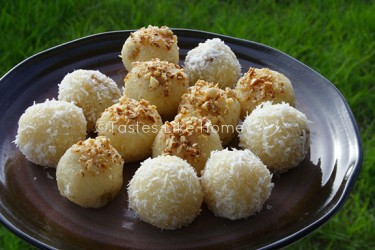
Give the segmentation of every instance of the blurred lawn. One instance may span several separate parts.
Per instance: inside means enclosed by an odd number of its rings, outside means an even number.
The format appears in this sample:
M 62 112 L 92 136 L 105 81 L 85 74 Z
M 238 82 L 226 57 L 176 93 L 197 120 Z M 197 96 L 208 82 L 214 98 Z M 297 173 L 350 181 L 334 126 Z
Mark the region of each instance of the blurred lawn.
M 375 66 L 375 1 L 244 1 L 151 1 L 147 0 L 133 1 L 110 0 L 104 1 L 76 1 L 72 0 L 60 1 L 21 1 L 1 0 L 0 5 L 0 29 L 2 34 L 0 42 L 0 75 L 4 74 L 23 59 L 50 47 L 84 36 L 106 31 L 117 30 L 136 29 L 149 24 L 181 28 L 200 29 L 259 42 L 280 50 L 298 59 L 320 73 L 336 85 L 348 101 L 360 128 L 364 149 L 364 162 L 356 184 L 349 198 L 341 210 L 329 222 L 309 236 L 292 245 L 287 249 L 375 249 L 375 186 L 372 182 L 375 175 L 375 84 L 374 80 Z M 1 226 L 0 231 L 0 249 L 27 249 L 31 247 Z

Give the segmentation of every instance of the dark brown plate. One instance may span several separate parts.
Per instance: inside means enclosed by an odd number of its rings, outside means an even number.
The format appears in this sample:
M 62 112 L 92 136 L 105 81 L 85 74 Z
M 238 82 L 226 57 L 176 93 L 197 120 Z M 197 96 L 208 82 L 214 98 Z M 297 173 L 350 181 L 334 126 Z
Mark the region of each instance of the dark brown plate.
M 188 249 L 227 248 L 247 247 L 252 248 L 273 248 L 285 246 L 305 236 L 324 223 L 340 208 L 354 183 L 362 162 L 362 152 L 358 129 L 350 109 L 339 91 L 327 80 L 305 65 L 283 53 L 267 46 L 257 43 L 205 32 L 180 29 L 174 29 L 178 37 L 182 63 L 187 52 L 208 38 L 219 37 L 232 48 L 242 64 L 242 72 L 247 71 L 249 66 L 267 67 L 285 74 L 292 82 L 295 89 L 297 103 L 296 107 L 306 114 L 311 123 L 311 149 L 306 159 L 296 168 L 278 177 L 274 176 L 275 188 L 267 204 L 259 214 L 243 220 L 233 221 L 216 217 L 203 205 L 202 212 L 192 224 L 179 230 L 172 231 L 160 230 L 136 219 L 127 208 L 126 185 L 139 164 L 125 165 L 125 184 L 119 196 L 102 209 L 86 209 L 78 207 L 59 195 L 55 179 L 55 170 L 34 165 L 27 161 L 12 142 L 15 138 L 18 119 L 27 107 L 35 102 L 42 102 L 47 98 L 57 97 L 58 84 L 67 73 L 77 69 L 97 69 L 111 77 L 121 86 L 126 72 L 119 57 L 121 48 L 130 31 L 108 32 L 87 37 L 55 47 L 40 53 L 24 61 L 15 67 L 0 80 L 0 193 L 0 218 L 2 223 L 19 236 L 40 248 L 77 249 L 110 249 L 121 248 L 144 249 Z

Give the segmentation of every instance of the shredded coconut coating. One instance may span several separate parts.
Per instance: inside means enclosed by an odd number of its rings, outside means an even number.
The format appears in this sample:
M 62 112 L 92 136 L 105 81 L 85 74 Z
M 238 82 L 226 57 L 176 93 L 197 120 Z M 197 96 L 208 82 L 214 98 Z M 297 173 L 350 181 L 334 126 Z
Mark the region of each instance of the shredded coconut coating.
M 111 144 L 116 148 L 126 162 L 132 162 L 142 160 L 151 155 L 151 147 L 157 133 L 162 125 L 162 120 L 154 105 L 150 105 L 148 101 L 142 99 L 139 101 L 125 97 L 121 97 L 118 102 L 105 110 L 97 122 L 97 129 L 98 135 L 102 135 L 107 137 L 111 140 Z
M 161 154 L 178 156 L 185 160 L 194 167 L 199 176 L 202 169 L 203 169 L 211 151 L 222 149 L 220 138 L 216 131 L 214 131 L 210 120 L 205 117 L 198 117 L 190 116 L 187 110 L 183 109 L 175 118 L 176 119 L 170 122 L 166 121 L 159 132 L 153 144 L 153 157 L 156 157 Z
M 143 99 L 147 100 L 152 104 L 156 106 L 160 115 L 166 119 L 173 119 L 177 112 L 179 102 L 182 95 L 186 92 L 189 85 L 186 73 L 179 65 L 165 61 L 162 61 L 158 59 L 154 59 L 150 61 L 140 62 L 134 62 L 132 70 L 127 75 L 124 80 L 125 84 L 124 95 L 130 98 L 137 100 Z
M 95 129 L 95 123 L 105 109 L 117 102 L 121 95 L 121 93 L 115 82 L 110 78 L 103 74 L 99 71 L 79 69 L 67 74 L 59 85 L 59 92 L 58 99 L 62 101 L 72 102 L 77 106 L 83 109 L 84 114 L 87 121 L 87 126 L 88 132 L 93 132 Z
M 212 212 L 217 216 L 235 220 L 245 218 L 260 212 L 264 204 L 268 200 L 274 185 L 272 182 L 272 176 L 266 166 L 250 150 L 235 150 L 231 151 L 224 149 L 225 150 L 212 152 L 201 177 L 201 181 L 204 193 L 204 201 Z
M 245 118 L 246 114 L 250 114 L 256 106 L 265 101 L 272 101 L 274 104 L 284 102 L 288 103 L 292 106 L 296 105 L 295 104 L 295 97 L 293 87 L 289 79 L 282 74 L 272 70 L 265 68 L 259 69 L 250 67 L 248 71 L 244 76 L 239 79 L 235 88 L 236 96 L 239 101 L 241 105 L 241 118 Z
M 194 170 L 187 162 L 176 156 L 158 156 L 160 157 L 145 160 L 138 169 L 129 183 L 128 188 L 129 207 L 144 221 L 162 229 L 169 229 L 171 230 L 180 228 L 189 224 L 199 215 L 203 197 L 202 187 Z
M 230 48 L 222 41 L 218 37 L 213 39 L 209 39 L 203 43 L 199 43 L 197 47 L 189 51 L 187 54 L 184 65 L 190 81 L 190 85 L 194 85 L 199 80 L 204 80 L 210 82 L 217 82 L 221 88 L 229 87 L 233 87 L 241 75 L 241 66 L 236 56 Z
M 122 49 L 121 54 L 122 60 L 126 69 L 129 71 L 132 69 L 132 62 L 141 61 L 148 61 L 152 59 L 158 58 L 164 60 L 177 64 L 179 60 L 179 49 L 177 45 L 177 38 L 170 29 L 166 26 L 159 27 L 150 25 L 146 28 L 144 27 L 134 32 L 132 32 L 125 42 Z
M 272 172 L 282 173 L 298 165 L 305 157 L 310 146 L 310 131 L 308 125 L 308 120 L 304 114 L 286 103 L 274 104 L 270 102 L 264 102 L 256 107 L 252 113 L 246 117 L 242 125 L 242 131 L 239 136 L 240 142 L 239 146 L 250 150 L 255 153 Z
M 91 207 L 95 208 L 102 207 L 115 197 L 120 190 L 123 184 L 123 160 L 115 148 L 111 146 L 108 138 L 99 135 L 97 138 L 93 139 L 90 138 L 84 141 L 79 141 L 67 150 L 58 163 L 56 173 L 56 178 L 60 194 L 74 203 L 83 207 Z
M 236 127 L 238 123 L 240 114 L 240 105 L 236 98 L 233 90 L 228 88 L 224 90 L 220 89 L 218 85 L 214 83 L 209 83 L 200 79 L 195 85 L 188 88 L 188 92 L 183 95 L 179 106 L 179 110 L 185 109 L 189 111 L 190 114 L 201 117 L 206 117 L 211 120 L 212 123 L 219 135 L 223 145 L 227 145 L 236 135 Z
M 26 109 L 20 118 L 18 124 L 18 128 L 15 143 L 28 160 L 38 165 L 50 167 L 56 167 L 60 158 L 71 145 L 80 140 L 86 139 L 86 127 L 87 123 L 83 113 L 82 109 L 71 103 L 54 100 L 47 100 L 43 103 L 35 104 Z

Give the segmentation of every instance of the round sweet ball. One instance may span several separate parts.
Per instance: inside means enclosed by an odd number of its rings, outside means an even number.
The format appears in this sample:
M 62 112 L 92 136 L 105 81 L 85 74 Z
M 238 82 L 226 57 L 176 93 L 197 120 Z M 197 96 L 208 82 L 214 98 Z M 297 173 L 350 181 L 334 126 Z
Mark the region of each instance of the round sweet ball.
M 260 212 L 264 204 L 268 200 L 274 185 L 272 182 L 272 176 L 267 168 L 258 157 L 248 150 L 235 150 L 231 151 L 225 149 L 221 151 L 213 151 L 202 174 L 201 181 L 204 193 L 204 200 L 210 210 L 217 216 L 233 220 L 245 218 Z
M 297 166 L 305 157 L 310 146 L 310 131 L 308 125 L 308 121 L 305 115 L 293 107 L 286 103 L 274 104 L 270 102 L 265 102 L 255 108 L 250 115 L 246 117 L 242 125 L 242 130 L 239 135 L 240 143 L 240 147 L 249 149 L 259 157 L 262 161 L 272 172 L 281 173 Z
M 152 61 L 139 62 L 133 63 L 133 68 L 127 75 L 124 80 L 125 84 L 124 93 L 127 97 L 137 100 L 144 99 L 156 106 L 159 113 L 165 120 L 172 120 L 176 114 L 181 97 L 187 90 L 189 84 L 187 76 L 183 69 L 178 65 L 157 59 L 150 60 Z
M 233 90 L 228 88 L 224 90 L 220 89 L 218 85 L 213 83 L 209 83 L 200 79 L 195 85 L 188 88 L 188 92 L 183 95 L 179 106 L 179 110 L 185 109 L 188 110 L 190 114 L 195 116 L 206 117 L 211 120 L 214 128 L 218 133 L 223 145 L 226 145 L 230 143 L 236 135 L 240 114 L 240 105 L 236 98 Z
M 116 196 L 122 187 L 123 183 L 123 160 L 115 148 L 111 146 L 108 138 L 101 136 L 94 139 L 90 138 L 84 141 L 80 141 L 69 148 L 61 158 L 57 166 L 56 173 L 56 177 L 59 193 L 68 199 L 72 202 L 80 206 L 87 208 L 98 208 L 104 206 Z
M 15 143 L 28 160 L 38 165 L 49 167 L 56 167 L 59 160 L 66 150 L 75 143 L 86 138 L 86 127 L 87 123 L 83 113 L 82 109 L 71 103 L 54 100 L 47 100 L 43 103 L 35 104 L 26 109 L 19 119 L 17 133 Z
M 98 120 L 96 125 L 99 136 L 105 136 L 111 140 L 111 143 L 121 155 L 126 162 L 133 162 L 143 160 L 150 156 L 152 151 L 152 144 L 162 124 L 161 118 L 154 105 L 150 105 L 147 101 L 143 100 L 137 101 L 133 99 L 125 97 L 121 97 L 117 103 L 106 109 Z
M 145 160 L 135 173 L 128 186 L 128 197 L 129 207 L 138 215 L 140 219 L 161 229 L 169 229 L 171 230 L 180 228 L 189 224 L 199 215 L 202 202 L 203 202 L 203 194 L 200 182 L 193 168 L 187 162 L 176 156 L 158 156 L 160 157 Z
M 243 74 L 245 75 L 238 80 L 235 88 L 236 96 L 241 105 L 241 118 L 245 118 L 246 114 L 250 114 L 254 109 L 257 106 L 261 103 L 267 101 L 272 101 L 274 104 L 283 102 L 288 103 L 292 106 L 296 105 L 295 104 L 295 97 L 293 87 L 289 79 L 282 74 L 278 72 L 265 68 L 259 69 L 250 67 L 247 73 Z
M 59 92 L 58 99 L 62 101 L 72 102 L 78 107 L 82 108 L 87 121 L 87 128 L 88 132 L 94 132 L 96 121 L 104 110 L 118 101 L 121 96 L 121 93 L 115 82 L 110 78 L 100 72 L 101 71 L 79 69 L 67 74 L 63 79 L 59 85 Z
M 164 26 L 160 27 L 150 25 L 146 28 L 142 28 L 134 32 L 130 33 L 130 36 L 126 40 L 122 48 L 121 55 L 122 60 L 125 67 L 129 72 L 132 68 L 132 63 L 138 61 L 148 61 L 152 59 L 158 58 L 161 60 L 165 60 L 172 63 L 178 64 L 179 60 L 179 49 L 177 43 L 177 37 L 168 27 Z
M 213 39 L 209 39 L 203 43 L 201 43 L 195 48 L 189 51 L 187 54 L 184 65 L 190 81 L 190 85 L 194 85 L 198 79 L 204 80 L 210 82 L 217 82 L 221 88 L 230 87 L 234 86 L 241 75 L 241 66 L 236 56 L 230 48 L 222 41 L 218 38 Z
M 222 147 L 218 133 L 214 130 L 209 119 L 205 117 L 198 117 L 190 116 L 187 110 L 183 109 L 172 122 L 168 121 L 163 125 L 155 139 L 152 149 L 153 158 L 163 154 L 166 155 L 175 155 L 187 161 L 192 166 L 200 177 L 201 170 L 204 168 L 206 162 L 210 155 L 211 151 L 223 149 Z

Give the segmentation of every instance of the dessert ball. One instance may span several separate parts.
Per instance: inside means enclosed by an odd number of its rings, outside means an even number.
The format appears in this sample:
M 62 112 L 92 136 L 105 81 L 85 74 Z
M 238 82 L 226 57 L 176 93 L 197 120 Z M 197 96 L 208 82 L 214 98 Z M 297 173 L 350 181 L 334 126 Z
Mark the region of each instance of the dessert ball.
M 58 188 L 60 194 L 76 204 L 88 208 L 98 208 L 104 206 L 118 194 L 123 184 L 123 160 L 115 148 L 111 146 L 108 138 L 100 136 L 96 138 L 78 142 L 69 148 L 61 158 L 57 166 L 56 173 L 56 177 Z
M 224 42 L 217 38 L 214 38 L 198 45 L 197 47 L 189 51 L 187 54 L 184 65 L 191 85 L 195 84 L 197 80 L 204 80 L 210 82 L 214 82 L 219 83 L 220 88 L 233 87 L 241 75 L 241 66 L 236 56 L 233 52 Z
M 152 149 L 152 154 L 154 158 L 161 154 L 168 155 L 175 155 L 187 161 L 190 165 L 194 167 L 199 176 L 212 150 L 221 150 L 222 147 L 218 133 L 214 130 L 209 119 L 205 117 L 199 117 L 189 116 L 188 111 L 183 109 L 172 122 L 165 122 L 155 139 Z
M 289 79 L 282 74 L 272 70 L 265 68 L 259 69 L 250 67 L 249 71 L 245 75 L 239 79 L 235 88 L 236 96 L 241 105 L 241 118 L 243 118 L 248 114 L 252 112 L 256 106 L 265 101 L 272 101 L 274 104 L 284 102 L 288 103 L 293 107 L 295 103 L 295 99 L 293 87 Z
M 124 94 L 128 97 L 137 100 L 144 99 L 156 106 L 159 113 L 165 120 L 172 120 L 176 114 L 181 97 L 187 90 L 189 83 L 186 74 L 182 68 L 176 64 L 165 61 L 161 61 L 158 59 L 153 59 L 152 61 L 140 62 L 135 62 L 132 69 L 125 78 L 125 85 Z
M 225 149 L 221 151 L 213 151 L 202 174 L 201 181 L 204 193 L 204 200 L 211 211 L 217 216 L 227 218 L 233 220 L 245 218 L 260 212 L 264 204 L 269 197 L 273 188 L 272 176 L 266 166 L 250 150 L 235 150 L 231 151 Z
M 273 172 L 282 173 L 298 165 L 305 157 L 308 151 L 310 145 L 309 140 L 309 133 L 308 120 L 304 114 L 286 103 L 276 104 L 273 105 L 271 102 L 265 102 L 255 108 L 250 115 L 246 117 L 242 125 L 242 130 L 239 135 L 240 143 L 240 147 L 249 149 L 258 156 L 267 167 Z
M 121 96 L 121 93 L 115 82 L 110 78 L 98 71 L 90 70 L 81 70 L 76 70 L 71 73 L 67 74 L 59 85 L 59 92 L 58 99 L 62 101 L 72 102 L 78 107 L 82 108 L 87 121 L 87 126 L 88 132 L 94 132 L 96 121 L 104 110 L 118 101 Z
M 193 86 L 189 87 L 188 92 L 183 95 L 179 106 L 179 110 L 184 108 L 188 110 L 190 114 L 195 116 L 206 117 L 211 120 L 214 128 L 218 133 L 223 144 L 226 145 L 231 142 L 236 135 L 237 126 L 240 114 L 240 105 L 235 96 L 234 91 L 228 88 L 225 90 L 220 89 L 217 84 L 211 83 L 200 80 Z
M 137 101 L 131 98 L 121 97 L 119 102 L 106 109 L 98 120 L 96 128 L 97 126 L 98 135 L 105 136 L 110 139 L 111 143 L 121 155 L 126 162 L 131 162 L 143 160 L 151 155 L 152 149 L 151 151 L 152 144 L 162 124 L 161 118 L 154 105 L 150 105 L 147 101 L 143 100 Z
M 162 229 L 176 229 L 189 224 L 198 216 L 203 199 L 202 187 L 194 170 L 187 162 L 176 156 L 158 156 L 160 157 L 145 160 L 138 169 L 129 183 L 128 188 L 129 207 L 144 221 Z
M 15 141 L 16 145 L 29 161 L 42 166 L 51 167 L 56 167 L 60 158 L 70 146 L 77 142 L 86 138 L 86 127 L 87 123 L 84 116 L 82 109 L 71 103 L 54 100 L 47 100 L 43 103 L 35 104 L 26 109 L 20 118 L 18 124 L 19 125 Z
M 161 60 L 165 60 L 169 62 L 177 64 L 179 61 L 179 49 L 177 43 L 177 38 L 169 28 L 165 26 L 159 27 L 150 25 L 146 28 L 142 28 L 130 34 L 130 35 L 125 42 L 122 48 L 121 55 L 122 60 L 125 67 L 129 72 L 132 68 L 132 62 L 141 61 L 148 61 L 152 59 L 158 58 Z

